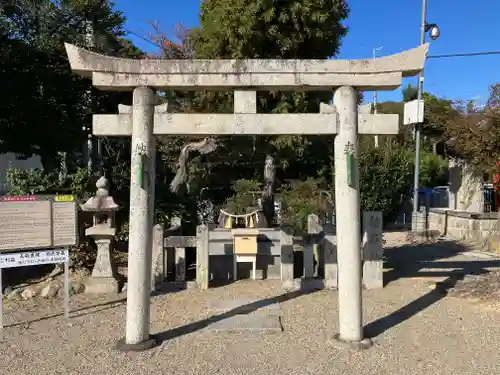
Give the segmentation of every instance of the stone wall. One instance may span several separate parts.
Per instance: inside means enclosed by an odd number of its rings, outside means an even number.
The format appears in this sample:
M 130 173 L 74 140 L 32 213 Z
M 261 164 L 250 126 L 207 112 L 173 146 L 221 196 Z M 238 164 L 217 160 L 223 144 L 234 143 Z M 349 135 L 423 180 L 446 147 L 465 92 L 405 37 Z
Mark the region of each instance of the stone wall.
M 483 212 L 484 206 L 483 179 L 469 167 L 465 161 L 453 158 L 455 159 L 450 159 L 449 164 L 449 209 L 461 211 L 474 212 Z
M 473 213 L 465 211 L 453 210 L 442 208 L 430 208 L 428 214 L 428 229 L 437 231 L 443 235 L 447 235 L 459 239 L 476 241 L 486 239 L 497 231 L 499 227 L 498 220 L 498 213 L 494 212 L 490 213 Z

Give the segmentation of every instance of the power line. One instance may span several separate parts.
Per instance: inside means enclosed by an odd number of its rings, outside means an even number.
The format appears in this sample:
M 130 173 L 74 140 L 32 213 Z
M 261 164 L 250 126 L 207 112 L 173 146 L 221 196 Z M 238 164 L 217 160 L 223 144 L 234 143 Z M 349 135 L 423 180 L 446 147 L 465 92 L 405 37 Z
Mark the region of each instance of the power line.
M 451 58 L 454 57 L 470 57 L 479 56 L 496 55 L 500 55 L 500 51 L 489 51 L 485 52 L 480 52 L 464 53 L 448 54 L 436 55 L 428 56 L 427 59 Z M 127 29 L 125 29 L 126 33 L 133 35 L 148 43 L 149 43 L 159 48 L 162 48 L 162 46 L 143 36 L 137 33 Z
M 145 37 L 137 33 L 127 29 L 125 29 L 125 32 L 134 36 L 157 47 L 159 48 L 163 48 L 160 45 Z
M 466 53 L 448 54 L 438 55 L 428 56 L 427 59 L 449 58 L 452 57 L 468 57 L 475 56 L 496 55 L 500 55 L 500 51 L 490 51 L 486 52 L 480 52 Z

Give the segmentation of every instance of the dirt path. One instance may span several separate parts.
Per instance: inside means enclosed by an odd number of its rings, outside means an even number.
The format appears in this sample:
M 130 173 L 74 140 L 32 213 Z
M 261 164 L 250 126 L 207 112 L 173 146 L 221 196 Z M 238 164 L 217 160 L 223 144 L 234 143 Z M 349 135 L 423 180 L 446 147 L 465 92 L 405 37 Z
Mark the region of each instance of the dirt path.
M 206 292 L 191 290 L 152 298 L 152 331 L 165 339 L 161 346 L 146 353 L 123 354 L 112 348 L 124 332 L 125 307 L 122 301 L 111 305 L 108 300 L 93 301 L 101 306 L 74 312 L 71 327 L 67 327 L 60 316 L 29 323 L 22 323 L 41 317 L 51 316 L 61 310 L 57 304 L 45 302 L 37 307 L 33 301 L 7 306 L 7 323 L 18 324 L 5 328 L 0 342 L 1 364 L 6 373 L 25 374 L 147 374 L 307 374 L 434 374 L 438 373 L 481 374 L 498 374 L 500 370 L 500 355 L 497 345 L 500 329 L 497 323 L 500 318 L 499 313 L 479 309 L 458 299 L 445 297 L 436 290 L 431 290 L 426 282 L 409 279 L 401 279 L 390 284 L 382 291 L 369 291 L 364 294 L 364 307 L 368 331 L 375 336 L 375 346 L 366 352 L 354 353 L 338 349 L 328 343 L 328 338 L 337 331 L 337 304 L 336 292 L 322 291 L 296 297 L 280 304 L 284 332 L 265 335 L 215 333 L 191 324 L 210 317 L 207 307 L 210 299 L 215 297 L 228 299 L 246 297 L 268 298 L 279 294 L 279 285 L 272 282 L 245 281 Z M 73 302 L 75 306 L 85 306 L 88 302 L 83 295 Z
M 438 281 L 452 278 L 467 266 L 480 260 L 429 246 L 394 249 L 388 252 L 392 266 L 399 265 L 397 272 L 390 268 L 386 272 L 391 282 L 382 290 L 364 291 L 365 330 L 374 337 L 375 345 L 369 350 L 357 353 L 339 349 L 327 342 L 337 331 L 337 291 L 323 291 L 307 294 L 293 294 L 283 297 L 279 306 L 284 332 L 271 334 L 245 333 L 215 333 L 209 330 L 209 318 L 214 315 L 208 308 L 211 300 L 243 298 L 264 300 L 281 295 L 279 283 L 271 281 L 244 281 L 206 291 L 190 290 L 152 297 L 152 333 L 158 333 L 163 342 L 159 347 L 144 353 L 120 353 L 113 346 L 123 336 L 125 312 L 124 294 L 112 299 L 89 300 L 83 294 L 72 298 L 72 326 L 67 325 L 59 314 L 62 310 L 59 300 L 37 299 L 8 303 L 6 307 L 5 327 L 0 340 L 0 373 L 24 375 L 81 374 L 89 375 L 166 374 L 240 374 L 279 375 L 290 374 L 411 375 L 428 374 L 495 375 L 500 373 L 500 353 L 498 346 L 500 312 L 461 299 L 448 296 L 441 289 L 430 289 L 430 280 Z M 414 259 L 401 268 L 400 259 Z M 482 263 L 483 268 L 492 265 Z

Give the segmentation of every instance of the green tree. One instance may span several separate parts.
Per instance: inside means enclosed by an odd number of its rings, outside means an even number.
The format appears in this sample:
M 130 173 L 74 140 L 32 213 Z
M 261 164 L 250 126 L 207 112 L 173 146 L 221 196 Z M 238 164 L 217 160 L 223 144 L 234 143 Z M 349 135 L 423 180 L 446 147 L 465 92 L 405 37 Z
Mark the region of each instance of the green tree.
M 201 5 L 200 14 L 200 28 L 194 29 L 191 36 L 198 57 L 215 58 L 326 58 L 336 55 L 340 46 L 340 38 L 346 35 L 347 29 L 341 22 L 347 18 L 348 12 L 347 2 L 340 0 L 317 1 L 313 0 L 291 0 L 283 1 L 255 0 L 204 0 Z
M 372 147 L 367 149 L 362 152 L 359 159 L 360 173 L 361 209 L 369 211 L 383 211 L 384 222 L 391 222 L 399 212 L 404 203 L 408 201 L 412 194 L 412 187 L 413 163 L 408 149 L 395 142 L 388 142 L 385 147 L 376 148 Z
M 408 86 L 402 90 L 403 100 L 404 102 L 408 102 L 417 99 L 418 95 L 418 88 L 413 86 L 410 84 L 408 84 Z
M 96 175 L 90 175 L 85 181 L 81 178 L 83 161 L 82 149 L 88 134 L 82 130 L 82 125 L 90 125 L 92 113 L 115 113 L 119 104 L 131 104 L 131 93 L 111 93 L 93 89 L 89 79 L 84 79 L 72 73 L 67 59 L 64 42 L 85 46 L 87 34 L 92 31 L 95 43 L 93 50 L 112 56 L 137 58 L 144 55 L 132 43 L 124 38 L 123 24 L 125 20 L 121 13 L 113 9 L 114 3 L 97 0 L 63 0 L 57 1 L 43 0 L 9 1 L 3 2 L 0 11 L 0 83 L 9 94 L 0 102 L 0 153 L 14 152 L 26 157 L 36 154 L 41 156 L 44 171 L 28 176 L 14 171 L 11 177 L 14 192 L 27 190 L 36 193 L 61 189 L 83 194 L 82 189 L 94 194 Z M 107 177 L 111 180 L 114 197 L 124 209 L 119 212 L 119 223 L 125 223 L 128 215 L 129 185 L 129 168 L 122 168 L 130 163 L 130 139 L 103 139 L 103 155 Z M 68 178 L 62 181 L 58 180 L 59 154 L 65 152 L 68 166 Z
M 80 149 L 87 136 L 82 130 L 82 125 L 91 123 L 91 113 L 108 110 L 116 111 L 116 105 L 124 98 L 124 94 L 111 94 L 93 91 L 93 109 L 89 96 L 91 80 L 79 78 L 71 72 L 64 48 L 64 42 L 80 44 L 85 43 L 85 34 L 88 30 L 88 22 L 92 20 L 97 50 L 109 54 L 118 56 L 126 54 L 137 55 L 138 51 L 122 38 L 124 17 L 112 9 L 113 4 L 95 0 L 69 0 L 53 1 L 47 0 L 27 1 L 7 1 L 0 11 L 0 83 L 9 93 L 0 103 L 0 152 L 14 152 L 29 158 L 32 154 L 40 155 L 46 172 L 58 167 L 58 152 L 67 152 L 72 160 L 78 161 L 82 159 L 80 153 L 74 151 Z
M 465 159 L 477 171 L 487 174 L 491 174 L 496 168 L 496 161 L 500 159 L 500 84 L 495 84 L 490 87 L 490 94 L 487 102 L 484 108 L 479 108 L 470 103 L 460 104 L 456 106 L 457 115 L 450 118 L 446 124 L 446 131 L 445 135 L 447 140 L 448 151 L 454 155 Z
M 341 38 L 346 35 L 348 29 L 341 23 L 348 15 L 347 1 L 336 1 L 293 0 L 276 2 L 265 0 L 206 0 L 201 3 L 200 16 L 200 26 L 189 31 L 186 38 L 181 44 L 197 58 L 313 58 L 322 59 L 334 56 L 338 53 Z M 262 180 L 264 161 L 268 155 L 273 155 L 282 169 L 278 171 L 277 179 L 282 182 L 287 179 L 331 174 L 333 137 L 326 139 L 319 137 L 284 136 L 271 138 L 261 137 L 240 137 L 219 139 L 221 145 L 217 152 L 203 157 L 204 162 L 198 172 L 203 178 L 198 178 L 206 186 L 216 186 L 218 191 L 225 191 L 223 195 L 231 194 L 232 181 L 240 179 Z M 330 102 L 332 93 L 258 92 L 258 113 L 319 112 L 319 102 Z M 201 92 L 195 96 L 186 110 L 200 112 L 220 112 L 233 113 L 232 93 L 220 92 Z
M 323 1 L 307 0 L 292 0 L 276 2 L 267 0 L 206 0 L 201 3 L 200 16 L 200 27 L 194 29 L 189 33 L 188 38 L 198 58 L 282 58 L 325 59 L 336 55 L 340 47 L 340 40 L 347 34 L 347 29 L 341 22 L 347 18 L 348 10 L 347 2 L 336 0 Z M 259 103 L 261 112 L 318 112 L 319 100 L 326 101 L 331 100 L 331 94 L 317 93 L 307 94 L 274 92 L 276 93 L 262 93 Z M 205 97 L 204 105 L 217 103 L 217 97 L 228 104 L 217 104 L 214 108 L 224 108 L 231 109 L 231 100 L 227 100 L 227 95 Z
M 454 106 L 454 101 L 439 98 L 434 95 L 428 93 L 424 93 L 424 122 L 422 131 L 423 135 L 430 138 L 434 142 L 441 142 L 446 132 L 447 123 L 451 121 L 458 115 L 458 111 Z

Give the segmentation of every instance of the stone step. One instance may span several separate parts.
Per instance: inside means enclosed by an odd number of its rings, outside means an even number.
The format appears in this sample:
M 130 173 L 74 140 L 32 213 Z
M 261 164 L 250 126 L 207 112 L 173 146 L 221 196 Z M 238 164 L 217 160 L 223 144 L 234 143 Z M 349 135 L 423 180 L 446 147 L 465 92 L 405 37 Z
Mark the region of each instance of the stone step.
M 238 314 L 227 318 L 221 319 L 215 317 L 208 320 L 213 320 L 213 323 L 210 323 L 206 329 L 210 331 L 221 332 L 244 332 L 267 333 L 278 333 L 284 331 L 281 322 L 281 317 L 269 315 L 244 315 Z
M 223 299 L 216 299 L 209 301 L 209 311 L 216 314 L 220 314 L 230 312 L 230 311 L 235 314 L 247 314 L 251 313 L 262 314 L 272 314 L 274 315 L 279 314 L 279 303 L 272 299 L 246 299 L 235 299 L 231 300 Z

